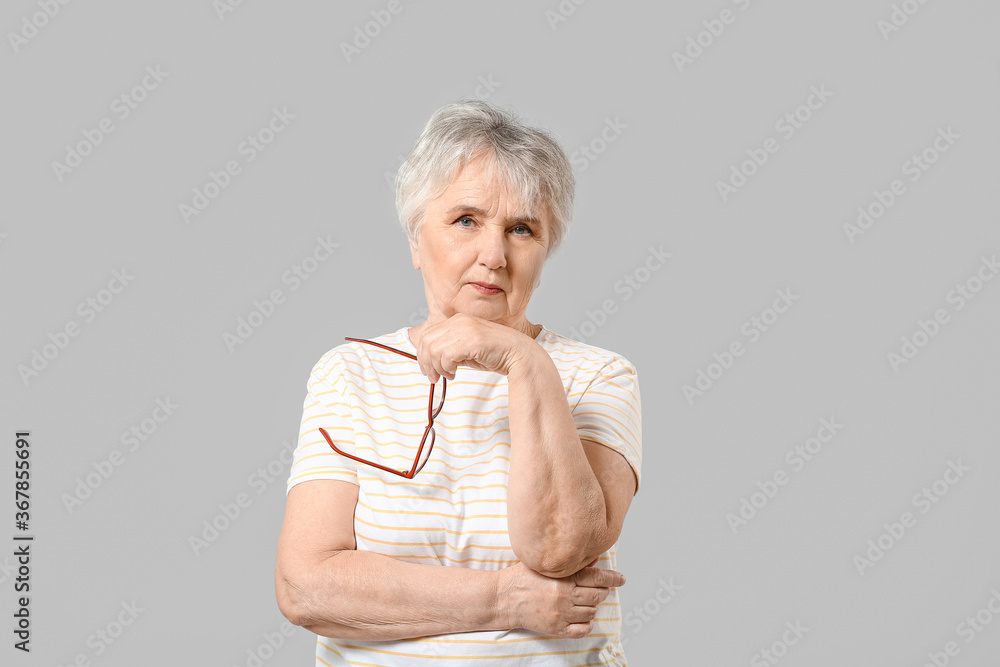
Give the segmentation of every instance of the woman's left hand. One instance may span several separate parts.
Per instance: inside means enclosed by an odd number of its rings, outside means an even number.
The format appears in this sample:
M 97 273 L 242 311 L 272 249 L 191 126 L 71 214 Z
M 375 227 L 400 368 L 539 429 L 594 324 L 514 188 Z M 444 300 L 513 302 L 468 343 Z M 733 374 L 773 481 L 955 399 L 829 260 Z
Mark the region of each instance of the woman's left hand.
M 417 345 L 417 357 L 421 372 L 432 382 L 436 382 L 442 376 L 453 381 L 457 368 L 463 366 L 507 375 L 512 367 L 530 353 L 531 338 L 513 328 L 464 313 L 458 313 L 438 323 L 425 325 Z

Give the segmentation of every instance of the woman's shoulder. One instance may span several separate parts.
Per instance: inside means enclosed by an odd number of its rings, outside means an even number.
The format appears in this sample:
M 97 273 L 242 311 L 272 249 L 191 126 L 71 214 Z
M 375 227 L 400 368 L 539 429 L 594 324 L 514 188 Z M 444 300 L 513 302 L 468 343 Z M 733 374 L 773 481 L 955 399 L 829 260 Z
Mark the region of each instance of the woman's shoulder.
M 325 352 L 314 365 L 314 373 L 318 372 L 326 374 L 335 369 L 360 363 L 373 351 L 377 352 L 379 348 L 360 342 L 346 340 Z M 403 327 L 393 332 L 371 337 L 352 336 L 352 338 L 360 338 L 412 354 L 414 350 L 407 334 L 408 327 Z
M 545 328 L 538 343 L 550 354 L 557 366 L 564 365 L 582 370 L 598 371 L 610 365 L 621 365 L 635 373 L 635 367 L 624 355 L 607 349 L 575 340 L 569 337 L 552 331 Z

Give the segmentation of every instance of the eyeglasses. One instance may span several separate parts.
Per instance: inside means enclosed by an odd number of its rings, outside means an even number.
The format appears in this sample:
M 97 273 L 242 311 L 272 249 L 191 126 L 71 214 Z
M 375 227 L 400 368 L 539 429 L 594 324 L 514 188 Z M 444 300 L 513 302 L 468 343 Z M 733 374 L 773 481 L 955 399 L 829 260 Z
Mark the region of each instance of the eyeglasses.
M 318 428 L 334 451 L 353 460 L 411 480 L 415 475 L 421 471 L 429 459 L 435 442 L 435 433 L 433 427 L 434 419 L 440 414 L 445 398 L 447 382 L 446 378 L 441 377 L 441 388 L 439 400 L 435 401 L 435 384 L 431 382 L 428 401 L 428 422 L 411 466 L 407 472 L 391 468 L 376 462 L 355 456 L 342 450 L 337 447 L 325 429 Z M 409 358 L 417 361 L 417 356 L 369 340 L 345 337 L 345 340 L 369 344 Z

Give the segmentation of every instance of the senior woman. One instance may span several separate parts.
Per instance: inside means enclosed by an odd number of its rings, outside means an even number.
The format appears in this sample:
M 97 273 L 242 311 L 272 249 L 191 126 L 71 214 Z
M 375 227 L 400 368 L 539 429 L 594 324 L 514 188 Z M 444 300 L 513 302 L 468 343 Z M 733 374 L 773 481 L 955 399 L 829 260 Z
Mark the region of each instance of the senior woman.
M 422 273 L 429 315 L 424 323 L 370 339 L 351 339 L 326 353 L 311 372 L 298 445 L 289 477 L 286 511 L 277 553 L 276 596 L 286 618 L 318 635 L 316 665 L 625 665 L 617 588 L 625 578 L 615 570 L 616 549 L 625 516 L 638 487 L 641 457 L 640 399 L 635 368 L 623 356 L 564 337 L 526 319 L 526 310 L 547 259 L 564 238 L 571 215 L 574 181 L 567 157 L 550 135 L 483 101 L 463 101 L 436 111 L 397 175 L 397 208 L 410 244 L 413 266 Z

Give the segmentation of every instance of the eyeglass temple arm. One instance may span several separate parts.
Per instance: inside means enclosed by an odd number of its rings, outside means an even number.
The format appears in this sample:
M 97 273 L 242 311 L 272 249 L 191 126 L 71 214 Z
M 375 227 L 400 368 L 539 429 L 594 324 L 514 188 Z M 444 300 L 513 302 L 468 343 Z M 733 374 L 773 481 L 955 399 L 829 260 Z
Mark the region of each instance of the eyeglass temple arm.
M 407 357 L 413 360 L 417 360 L 417 356 L 370 340 L 355 338 L 345 337 L 345 340 L 357 342 L 361 342 L 376 346 L 381 348 Z

